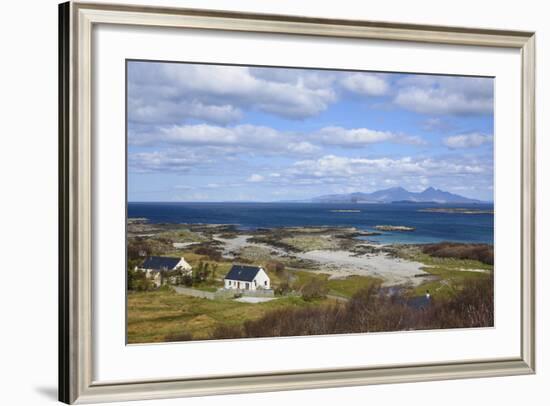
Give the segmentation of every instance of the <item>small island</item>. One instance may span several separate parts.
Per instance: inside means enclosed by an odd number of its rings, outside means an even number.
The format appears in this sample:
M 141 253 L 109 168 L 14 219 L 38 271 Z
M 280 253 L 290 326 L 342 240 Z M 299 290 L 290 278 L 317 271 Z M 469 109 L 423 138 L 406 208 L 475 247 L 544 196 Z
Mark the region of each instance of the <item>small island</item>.
M 332 209 L 334 210 L 330 210 L 330 212 L 339 213 L 360 213 L 361 211 L 362 210 L 354 209 Z
M 416 229 L 413 227 L 405 226 L 399 225 L 401 226 L 387 225 L 377 225 L 374 227 L 376 230 L 383 231 L 399 231 L 408 232 L 413 231 Z
M 494 214 L 494 210 L 482 209 L 460 208 L 426 208 L 422 209 L 419 209 L 418 212 L 426 212 L 439 213 L 460 214 Z

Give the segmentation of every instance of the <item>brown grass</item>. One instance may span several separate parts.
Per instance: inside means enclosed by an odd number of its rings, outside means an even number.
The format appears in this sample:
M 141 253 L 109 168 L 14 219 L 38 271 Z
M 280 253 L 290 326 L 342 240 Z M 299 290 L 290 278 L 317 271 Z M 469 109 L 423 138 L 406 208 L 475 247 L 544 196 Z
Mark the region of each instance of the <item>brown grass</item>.
M 406 298 L 396 295 L 390 296 L 378 285 L 373 285 L 356 293 L 349 302 L 342 304 L 335 303 L 327 305 L 277 309 L 270 311 L 259 319 L 246 321 L 242 326 L 231 326 L 219 325 L 214 331 L 212 338 L 269 337 L 353 333 L 398 331 L 407 330 L 485 327 L 493 326 L 493 277 L 488 277 L 470 282 L 451 300 L 433 300 L 427 308 L 418 309 L 408 305 Z

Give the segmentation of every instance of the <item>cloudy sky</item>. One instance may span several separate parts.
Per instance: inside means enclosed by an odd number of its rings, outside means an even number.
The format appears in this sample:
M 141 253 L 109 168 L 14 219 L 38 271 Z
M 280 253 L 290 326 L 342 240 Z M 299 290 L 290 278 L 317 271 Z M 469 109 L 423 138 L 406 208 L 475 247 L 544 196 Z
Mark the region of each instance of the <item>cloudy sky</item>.
M 493 200 L 493 79 L 485 78 L 316 70 L 129 61 L 128 67 L 128 201 L 272 201 L 302 199 L 330 193 L 367 192 L 397 186 L 413 191 L 419 191 L 431 186 L 473 198 Z

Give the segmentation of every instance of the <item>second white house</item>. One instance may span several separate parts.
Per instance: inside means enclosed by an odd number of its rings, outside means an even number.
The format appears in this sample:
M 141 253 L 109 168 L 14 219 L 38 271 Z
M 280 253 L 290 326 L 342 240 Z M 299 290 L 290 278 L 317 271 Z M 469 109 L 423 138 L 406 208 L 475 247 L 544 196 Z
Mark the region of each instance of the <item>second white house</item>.
M 164 274 L 171 271 L 179 271 L 183 274 L 191 275 L 192 271 L 192 267 L 186 261 L 183 257 L 170 257 L 152 256 L 145 259 L 141 266 L 136 266 L 136 270 L 140 270 L 145 272 L 147 277 L 152 280 L 157 287 L 161 286 L 164 282 L 175 283 L 177 278 L 174 275 L 165 279 Z
M 270 278 L 262 267 L 257 266 L 233 265 L 229 272 L 227 274 L 224 279 L 224 285 L 225 289 L 246 290 L 270 289 Z

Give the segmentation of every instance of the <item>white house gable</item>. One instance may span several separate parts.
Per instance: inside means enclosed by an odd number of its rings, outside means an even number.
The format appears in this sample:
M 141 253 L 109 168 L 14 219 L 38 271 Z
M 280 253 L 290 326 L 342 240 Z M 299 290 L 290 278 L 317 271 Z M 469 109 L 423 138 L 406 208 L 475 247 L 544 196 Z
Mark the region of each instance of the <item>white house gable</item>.
M 271 289 L 269 276 L 262 267 L 239 265 L 233 265 L 231 269 L 225 277 L 224 280 L 224 288 L 227 289 L 246 290 Z

